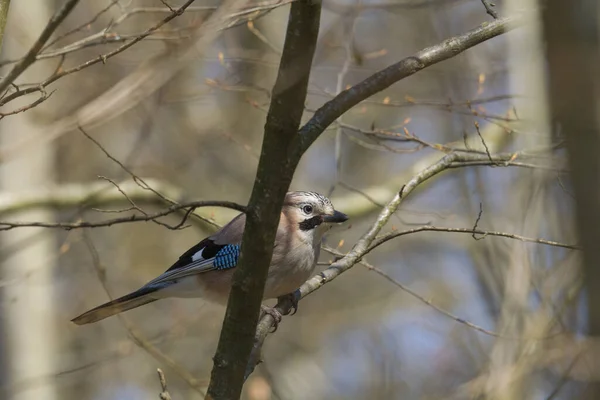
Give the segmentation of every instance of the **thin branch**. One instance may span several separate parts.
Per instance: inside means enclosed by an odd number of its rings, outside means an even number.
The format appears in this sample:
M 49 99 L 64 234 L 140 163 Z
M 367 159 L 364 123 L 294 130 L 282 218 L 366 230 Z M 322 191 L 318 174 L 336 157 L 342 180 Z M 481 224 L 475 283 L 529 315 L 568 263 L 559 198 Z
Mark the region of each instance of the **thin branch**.
M 129 42 L 108 53 L 100 55 L 95 58 L 78 65 L 69 69 L 58 71 L 35 87 L 19 90 L 4 97 L 0 100 L 0 106 L 4 105 L 18 97 L 38 91 L 40 87 L 45 87 L 63 77 L 80 71 L 86 68 L 101 62 L 104 63 L 109 59 L 122 52 L 145 38 L 176 17 L 182 15 L 185 10 L 195 1 L 193 0 L 188 0 L 185 4 L 180 7 L 173 13 L 168 16 Z M 4 91 L 12 81 L 8 81 L 8 77 L 0 83 L 0 92 Z M 13 69 L 14 70 L 25 61 L 25 59 L 17 64 Z M 29 63 L 35 61 L 35 53 Z M 6 87 L 3 88 L 2 83 L 6 81 Z M 76 2 L 79 0 L 71 0 Z
M 295 293 L 298 301 L 322 287 L 353 266 L 360 260 L 367 251 L 379 232 L 386 224 L 399 207 L 405 197 L 411 193 L 416 187 L 430 178 L 446 169 L 458 156 L 455 152 L 444 157 L 437 162 L 414 177 L 406 184 L 380 212 L 375 221 L 361 238 L 344 257 L 332 263 L 330 267 L 305 282 Z M 271 315 L 264 314 L 259 322 L 256 330 L 252 361 L 257 360 L 266 337 L 271 330 L 275 322 Z M 292 301 L 282 298 L 275 307 L 283 314 L 288 314 L 292 308 Z M 254 369 L 255 364 L 248 364 L 246 374 L 248 377 Z
M 318 109 L 313 116 L 300 130 L 300 144 L 297 151 L 299 156 L 312 144 L 327 127 L 348 110 L 370 96 L 385 89 L 393 84 L 430 66 L 453 57 L 474 46 L 518 27 L 524 17 L 505 17 L 483 25 L 459 36 L 448 39 L 441 43 L 425 49 L 392 65 L 344 91 Z
M 49 99 L 55 91 L 48 93 L 46 91 L 43 87 L 40 87 L 40 97 L 31 103 L 13 110 L 5 112 L 0 112 L 0 120 L 7 116 L 13 115 L 27 111 L 35 107 Z
M 170 11 L 169 9 L 158 7 L 135 7 L 124 13 L 118 18 L 112 21 L 103 29 L 86 37 L 57 49 L 48 49 L 43 51 L 37 55 L 36 60 L 52 58 L 71 53 L 89 47 L 102 45 L 110 43 L 124 42 L 136 38 L 144 33 L 132 34 L 122 34 L 115 32 L 115 28 L 131 17 L 143 13 L 176 13 L 177 10 Z M 195 6 L 186 8 L 186 12 L 195 12 L 213 10 L 217 8 L 214 6 Z M 88 26 L 90 24 L 84 24 L 77 28 L 57 39 L 61 39 L 68 35 L 76 32 Z M 20 60 L 7 60 L 0 63 L 0 65 L 7 64 L 19 61 Z M 108 10 L 106 9 L 96 15 L 93 19 L 97 18 L 102 12 Z M 153 32 L 153 34 L 158 33 L 159 29 Z M 190 28 L 180 28 L 183 30 Z
M 483 214 L 483 204 L 481 201 L 479 204 L 479 211 L 476 220 L 472 229 L 474 231 L 472 235 L 473 239 L 476 240 L 480 240 L 484 238 L 485 236 L 478 238 L 477 239 L 475 231 L 477 230 L 478 226 Z
M 172 400 L 171 396 L 167 389 L 166 379 L 163 372 L 159 367 L 157 370 L 159 381 L 161 385 L 161 392 L 158 397 L 162 400 Z
M 472 161 L 463 161 L 457 162 L 452 164 L 449 168 L 460 168 L 477 166 L 500 167 L 512 166 L 530 169 L 537 169 L 563 173 L 568 173 L 569 169 L 562 168 L 549 165 L 544 165 L 533 163 L 522 162 L 506 160 L 499 164 L 490 164 L 489 160 L 474 160 Z
M 474 125 L 477 133 L 485 149 L 486 154 L 487 154 L 489 159 L 492 160 L 491 154 L 489 149 L 481 133 L 479 125 L 477 121 L 474 121 Z
M 491 161 L 487 155 L 478 155 L 454 152 L 445 156 L 430 166 L 422 170 L 409 180 L 381 211 L 375 221 L 368 230 L 345 256 L 331 264 L 330 267 L 306 281 L 295 293 L 296 299 L 298 301 L 318 290 L 361 261 L 366 254 L 382 242 L 383 238 L 378 236 L 379 232 L 384 227 L 406 197 L 412 193 L 417 187 L 433 177 L 451 168 L 452 164 L 469 159 L 478 159 L 492 163 L 496 163 L 501 160 L 509 160 L 517 155 L 505 154 L 491 157 Z M 255 333 L 255 341 L 252 354 L 251 361 L 247 366 L 246 376 L 250 375 L 255 367 L 254 362 L 258 360 L 262 346 L 267 335 L 271 332 L 275 322 L 271 315 L 266 314 L 261 317 Z M 490 232 L 479 230 L 474 233 L 508 237 L 520 240 L 573 249 L 577 249 L 576 245 L 569 245 L 542 239 L 534 239 L 498 232 Z M 292 308 L 292 301 L 286 298 L 279 301 L 275 308 L 283 315 L 288 314 Z M 422 227 L 409 231 L 413 233 L 426 229 L 434 230 L 441 229 L 434 227 Z M 462 229 L 455 228 L 455 232 L 473 234 L 473 229 Z M 402 232 L 393 232 L 389 236 L 402 234 Z M 447 231 L 452 228 L 443 228 Z
M 69 36 L 79 32 L 89 27 L 104 14 L 110 10 L 114 6 L 119 3 L 119 0 L 113 0 L 103 9 L 102 9 L 97 13 L 89 20 L 74 28 L 58 36 L 43 47 L 42 50 L 44 50 L 56 43 Z M 37 56 L 39 60 L 39 57 L 42 53 Z M 4 62 L 0 64 L 1 66 Z M 18 60 L 14 62 L 18 62 Z
M 344 84 L 351 65 L 353 61 L 353 57 L 352 44 L 354 40 L 355 30 L 355 26 L 357 15 L 356 13 L 349 21 L 345 22 L 347 32 L 344 33 L 346 40 L 344 44 L 345 59 L 341 69 L 337 75 L 336 91 L 335 95 L 339 95 L 344 89 Z M 342 115 L 337 119 L 338 127 L 336 130 L 334 154 L 336 170 L 335 171 L 335 179 L 333 184 L 326 195 L 330 198 L 336 186 L 342 178 L 342 136 L 343 132 L 342 123 Z
M 14 193 L 0 192 L 0 215 L 5 215 L 27 209 L 38 208 L 47 208 L 66 209 L 74 207 L 78 207 L 87 202 L 89 206 L 98 206 L 106 204 L 122 203 L 123 199 L 120 194 L 112 190 L 110 186 L 101 181 L 91 183 L 67 183 L 46 188 L 40 188 Z M 148 191 L 143 189 L 137 184 L 131 181 L 119 182 L 120 189 L 125 191 L 132 200 L 144 202 L 146 204 L 164 204 L 164 202 Z M 147 178 L 146 182 L 151 186 L 166 194 L 168 198 L 179 200 L 184 198 L 183 193 L 180 189 L 166 182 Z
M 107 227 L 118 224 L 142 221 L 153 221 L 159 218 L 176 212 L 185 209 L 193 209 L 203 207 L 221 207 L 233 209 L 241 212 L 245 212 L 245 207 L 236 203 L 227 201 L 193 201 L 180 204 L 175 204 L 164 210 L 151 214 L 133 215 L 95 222 L 88 221 L 51 223 L 47 222 L 9 222 L 0 221 L 0 231 L 4 231 L 16 228 L 29 227 L 59 228 L 67 230 L 86 228 L 90 228 Z M 183 219 L 179 224 L 174 227 L 168 227 L 171 229 L 176 229 L 183 224 L 188 216 L 190 215 L 191 211 L 187 210 Z
M 495 7 L 495 4 L 490 2 L 489 0 L 481 0 L 482 3 L 486 10 L 486 13 L 495 19 L 498 19 L 498 15 L 497 11 L 496 11 L 492 8 Z
M 135 174 L 128 168 L 122 163 L 108 152 L 98 141 L 91 136 L 80 126 L 78 127 L 80 132 L 85 136 L 92 142 L 110 159 L 114 162 L 122 169 L 129 174 L 135 183 L 139 185 L 142 189 L 147 190 L 153 193 L 167 203 L 172 205 L 177 204 L 154 189 L 150 186 L 141 178 Z M 120 189 L 117 184 L 117 188 Z M 136 207 L 133 203 L 132 205 Z
M 375 239 L 365 254 L 370 252 L 377 247 L 395 238 L 411 234 L 422 232 L 435 232 L 458 233 L 474 235 L 483 235 L 475 240 L 480 240 L 488 236 L 504 237 L 521 241 L 526 242 L 539 244 L 576 250 L 581 250 L 581 246 L 573 244 L 569 244 L 538 238 L 525 237 L 525 236 L 499 231 L 492 231 L 473 228 L 458 228 L 440 227 L 429 225 L 402 231 L 391 232 Z
M 49 49 L 50 46 L 63 39 L 86 28 L 93 23 L 103 14 L 109 10 L 113 5 L 118 3 L 118 0 L 113 0 L 105 9 L 101 10 L 87 22 L 58 37 L 43 47 L 42 51 L 36 55 L 36 60 L 52 58 L 72 53 L 85 48 L 113 43 L 125 42 L 133 39 L 143 34 L 123 34 L 115 32 L 115 28 L 131 17 L 143 13 L 173 13 L 178 11 L 171 7 L 167 8 L 159 7 L 135 7 L 128 10 L 101 30 L 74 42 L 59 48 Z M 230 14 L 225 17 L 231 21 L 225 23 L 218 29 L 219 31 L 231 28 L 247 21 L 254 21 L 266 15 L 276 8 L 283 6 L 292 2 L 294 0 L 286 0 L 284 1 L 276 1 L 264 2 L 255 7 L 248 7 L 236 12 Z M 217 6 L 193 6 L 186 8 L 186 12 L 198 12 L 215 10 Z M 20 62 L 22 59 L 17 59 L 0 61 L 0 66 Z M 157 32 L 155 30 L 148 39 L 152 39 Z M 157 40 L 165 40 L 169 37 L 161 37 Z M 177 39 L 181 36 L 174 37 L 172 39 Z
M 191 387 L 200 393 L 204 394 L 201 389 L 204 385 L 188 371 L 171 358 L 163 353 L 139 332 L 133 323 L 122 313 L 117 316 L 127 331 L 131 340 L 139 347 L 146 351 L 147 353 L 158 361 L 170 367 L 175 372 Z M 92 259 L 93 266 L 102 287 L 110 300 L 114 299 L 108 286 L 106 279 L 105 269 L 100 260 L 100 257 L 92 240 L 85 232 L 83 238 Z
M 80 0 L 67 0 L 55 13 L 34 44 L 23 59 L 17 63 L 5 78 L 0 81 L 0 93 L 4 92 L 14 80 L 32 64 L 36 60 L 36 56 L 53 33 L 74 8 Z
M 269 40 L 259 29 L 255 27 L 253 20 L 249 20 L 247 23 L 247 27 L 249 31 L 253 34 L 266 45 L 276 54 L 280 55 L 281 54 L 281 50 L 270 41 Z
M 363 259 L 358 263 L 371 271 L 375 272 L 404 291 L 433 309 L 459 323 L 473 329 L 490 336 L 501 338 L 504 338 L 504 336 L 475 324 L 457 316 L 433 303 L 397 280 L 392 277 L 384 271 Z M 326 251 L 337 256 L 343 257 L 344 254 L 334 249 L 327 247 L 321 247 Z

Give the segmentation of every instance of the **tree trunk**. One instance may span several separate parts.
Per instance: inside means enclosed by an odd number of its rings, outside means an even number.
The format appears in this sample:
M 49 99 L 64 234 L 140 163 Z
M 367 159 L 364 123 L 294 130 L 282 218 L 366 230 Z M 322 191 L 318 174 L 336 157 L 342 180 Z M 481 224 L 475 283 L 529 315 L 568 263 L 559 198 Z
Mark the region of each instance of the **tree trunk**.
M 40 229 L 21 229 L 4 232 L 0 237 L 4 257 L 1 265 L 2 281 L 2 317 L 5 324 L 3 337 L 8 359 L 8 379 L 13 384 L 24 384 L 23 388 L 10 392 L 9 398 L 21 400 L 36 399 L 52 400 L 56 397 L 53 373 L 55 369 L 53 361 L 56 357 L 54 326 L 56 316 L 53 307 L 53 269 L 57 253 L 52 230 Z M 5 192 L 16 192 L 51 185 L 53 181 L 53 150 L 50 145 L 30 147 L 18 154 L 11 154 L 9 160 L 2 160 L 0 167 L 0 189 Z M 52 2 L 45 2 L 21 0 L 11 4 L 5 39 L 3 57 L 12 59 L 22 57 L 36 39 L 52 15 Z M 13 145 L 32 135 L 40 135 L 45 128 L 38 108 L 27 112 L 7 117 L 0 124 L 0 146 L 4 147 Z M 11 217 L 16 220 L 31 221 L 47 221 L 53 217 L 51 211 L 39 210 L 23 211 Z M 48 73 L 48 68 L 39 67 L 26 72 L 21 79 L 28 82 L 37 81 Z

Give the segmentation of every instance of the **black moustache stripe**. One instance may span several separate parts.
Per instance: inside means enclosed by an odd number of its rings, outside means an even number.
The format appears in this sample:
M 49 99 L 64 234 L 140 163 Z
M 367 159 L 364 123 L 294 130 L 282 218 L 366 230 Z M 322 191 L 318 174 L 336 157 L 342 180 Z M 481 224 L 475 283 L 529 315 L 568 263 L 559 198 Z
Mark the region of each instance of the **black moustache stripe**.
M 309 218 L 299 223 L 299 227 L 302 231 L 306 231 L 311 230 L 323 223 L 323 220 L 321 216 L 316 216 Z

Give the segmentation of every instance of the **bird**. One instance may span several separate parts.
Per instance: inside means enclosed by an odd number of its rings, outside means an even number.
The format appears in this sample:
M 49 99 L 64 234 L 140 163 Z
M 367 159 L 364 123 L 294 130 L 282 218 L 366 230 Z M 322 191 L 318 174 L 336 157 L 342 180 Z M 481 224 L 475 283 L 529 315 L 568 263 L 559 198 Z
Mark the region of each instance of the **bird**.
M 85 312 L 71 320 L 78 325 L 89 324 L 164 298 L 200 298 L 214 303 L 227 304 L 233 274 L 239 257 L 246 218 L 243 212 L 215 233 L 201 241 L 182 254 L 176 262 L 162 274 L 135 291 Z M 295 309 L 297 309 L 297 300 L 293 293 L 312 275 L 318 261 L 322 237 L 333 225 L 345 222 L 349 216 L 336 210 L 328 198 L 316 192 L 304 191 L 291 191 L 285 195 L 264 291 L 263 300 L 290 296 Z M 281 315 L 276 310 L 263 305 L 260 309 L 272 315 L 275 320 L 281 320 Z

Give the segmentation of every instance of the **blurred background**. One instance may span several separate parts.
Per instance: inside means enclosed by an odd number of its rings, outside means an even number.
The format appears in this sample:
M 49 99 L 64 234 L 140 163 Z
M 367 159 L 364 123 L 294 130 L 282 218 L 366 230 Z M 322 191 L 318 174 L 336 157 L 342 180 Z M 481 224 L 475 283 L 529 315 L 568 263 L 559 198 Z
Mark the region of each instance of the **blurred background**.
M 286 319 L 264 343 L 263 362 L 245 384 L 244 399 L 568 399 L 581 397 L 598 369 L 578 358 L 593 351 L 557 334 L 582 332 L 586 325 L 578 251 L 499 237 L 424 231 L 395 238 L 365 257 L 380 273 L 359 264 L 301 302 L 299 313 Z M 168 201 L 225 200 L 246 204 L 253 185 L 270 93 L 281 53 L 289 8 L 287 0 L 248 3 L 257 10 L 234 16 L 210 36 L 200 30 L 220 2 L 196 0 L 186 12 L 135 45 L 105 61 L 65 76 L 45 89 L 3 105 L 2 112 L 19 109 L 41 97 L 41 104 L 0 120 L 0 220 L 16 222 L 97 222 L 166 208 Z M 539 168 L 475 166 L 449 170 L 422 184 L 402 205 L 383 232 L 417 228 L 424 225 L 496 231 L 570 244 L 577 243 L 572 217 L 574 204 L 560 130 L 548 123 L 542 29 L 534 0 L 497 0 L 494 8 L 501 17 L 529 11 L 524 27 L 485 42 L 449 60 L 426 69 L 357 105 L 328 129 L 306 153 L 296 173 L 291 189 L 316 191 L 330 196 L 336 208 L 350 215 L 352 220 L 328 233 L 324 245 L 346 253 L 375 220 L 379 211 L 410 178 L 445 155 L 436 144 L 491 152 L 535 152 Z M 185 229 L 174 229 L 148 221 L 85 229 L 17 228 L 0 232 L 0 392 L 5 399 L 156 399 L 161 389 L 155 369 L 163 369 L 172 399 L 203 399 L 225 309 L 196 299 L 163 300 L 92 325 L 76 326 L 69 320 L 90 308 L 131 291 L 163 272 L 187 249 L 237 214 L 221 207 L 197 209 Z M 480 0 L 324 0 L 319 42 L 310 79 L 305 119 L 337 93 L 401 59 L 492 20 Z M 50 76 L 113 51 L 164 19 L 172 11 L 159 0 L 100 0 L 80 3 L 59 27 L 40 58 L 16 83 L 34 88 Z M 1 57 L 4 75 L 27 52 L 63 1 L 13 0 L 10 5 Z M 173 228 L 184 214 L 176 213 L 159 219 Z M 325 268 L 335 257 L 323 251 L 319 268 Z M 167 3 L 175 9 L 184 2 L 171 0 Z

